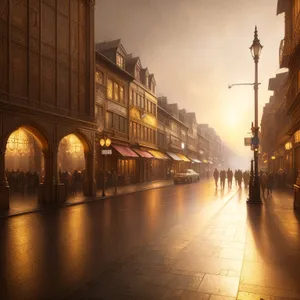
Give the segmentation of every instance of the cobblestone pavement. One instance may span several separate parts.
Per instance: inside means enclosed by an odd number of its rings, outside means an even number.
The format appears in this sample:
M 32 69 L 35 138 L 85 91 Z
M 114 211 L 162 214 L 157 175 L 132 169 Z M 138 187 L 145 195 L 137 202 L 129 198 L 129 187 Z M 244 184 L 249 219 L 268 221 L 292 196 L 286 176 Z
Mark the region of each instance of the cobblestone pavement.
M 1 234 L 0 299 L 56 299 L 71 300 L 130 299 L 134 300 L 153 299 L 191 299 L 195 300 L 202 299 L 216 300 L 229 299 L 251 300 L 262 299 L 271 300 L 300 299 L 300 234 L 299 215 L 293 211 L 291 194 L 284 192 L 275 192 L 271 197 L 265 197 L 263 206 L 246 205 L 247 192 L 243 190 L 215 190 L 212 181 L 204 181 L 198 184 L 173 186 L 71 207 L 49 213 L 40 213 L 8 219 L 0 223 Z

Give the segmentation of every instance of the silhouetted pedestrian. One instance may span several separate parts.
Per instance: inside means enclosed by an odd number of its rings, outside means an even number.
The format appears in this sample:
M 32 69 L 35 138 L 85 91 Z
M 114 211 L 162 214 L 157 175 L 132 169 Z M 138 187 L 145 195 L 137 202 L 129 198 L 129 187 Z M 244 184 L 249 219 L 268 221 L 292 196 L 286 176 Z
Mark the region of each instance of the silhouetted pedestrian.
M 272 193 L 274 182 L 274 177 L 272 173 L 269 173 L 267 180 L 267 192 L 268 196 L 271 192 L 272 195 Z
M 213 175 L 215 182 L 216 189 L 218 187 L 219 173 L 217 169 L 215 169 Z

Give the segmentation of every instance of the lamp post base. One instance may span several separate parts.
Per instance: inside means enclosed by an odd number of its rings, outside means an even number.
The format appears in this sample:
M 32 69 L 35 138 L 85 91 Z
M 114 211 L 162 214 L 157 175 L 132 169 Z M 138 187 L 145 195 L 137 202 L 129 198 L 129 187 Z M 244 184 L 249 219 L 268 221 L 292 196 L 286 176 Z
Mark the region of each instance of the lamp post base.
M 257 178 L 255 178 L 254 181 L 251 181 L 251 185 L 249 187 L 249 197 L 247 201 L 247 204 L 263 204 L 263 203 L 260 196 L 260 188 L 259 179 Z

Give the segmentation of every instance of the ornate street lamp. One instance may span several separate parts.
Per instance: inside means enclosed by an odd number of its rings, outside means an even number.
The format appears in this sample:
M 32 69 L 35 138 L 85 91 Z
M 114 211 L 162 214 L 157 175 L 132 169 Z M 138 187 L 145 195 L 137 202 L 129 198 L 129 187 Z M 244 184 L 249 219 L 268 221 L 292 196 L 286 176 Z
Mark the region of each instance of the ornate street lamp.
M 105 166 L 105 157 L 106 155 L 103 150 L 108 150 L 105 148 L 108 148 L 111 144 L 111 140 L 108 138 L 104 136 L 104 138 L 101 138 L 100 141 L 100 145 L 102 149 L 103 161 L 103 182 L 102 197 L 104 197 L 106 196 L 105 191 L 105 175 L 106 171 Z
M 257 27 L 255 27 L 254 38 L 253 42 L 250 48 L 251 53 L 255 63 L 255 71 L 254 94 L 254 109 L 255 107 L 254 133 L 253 141 L 254 147 L 254 178 L 250 181 L 249 195 L 248 204 L 255 203 L 261 204 L 262 203 L 260 195 L 260 184 L 258 172 L 258 155 L 259 139 L 258 132 L 259 134 L 258 119 L 258 64 L 261 52 L 263 47 L 260 43 L 258 36 Z

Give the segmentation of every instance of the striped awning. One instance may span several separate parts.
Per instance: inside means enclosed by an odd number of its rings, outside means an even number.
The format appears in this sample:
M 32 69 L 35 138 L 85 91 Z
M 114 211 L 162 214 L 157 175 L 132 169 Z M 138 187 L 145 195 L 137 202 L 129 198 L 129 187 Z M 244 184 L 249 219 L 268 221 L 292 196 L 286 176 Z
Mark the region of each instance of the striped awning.
M 191 158 L 189 157 L 190 160 L 195 163 L 203 163 L 199 160 L 194 158 Z
M 131 148 L 124 146 L 116 145 L 112 145 L 113 148 L 120 154 L 125 157 L 133 157 L 135 158 L 139 157 Z
M 153 157 L 149 152 L 138 149 L 133 149 L 140 157 L 147 158 L 153 158 Z
M 161 159 L 170 159 L 167 155 L 159 151 L 155 150 L 148 150 L 148 151 L 154 158 Z
M 173 160 L 178 161 L 182 161 L 182 159 L 178 156 L 175 154 L 171 152 L 167 152 L 167 153 Z
M 182 161 L 186 162 L 190 162 L 190 161 L 187 157 L 182 154 L 177 153 L 176 155 L 181 158 Z

